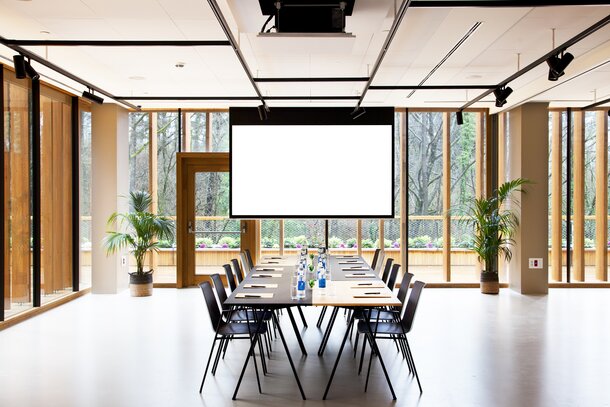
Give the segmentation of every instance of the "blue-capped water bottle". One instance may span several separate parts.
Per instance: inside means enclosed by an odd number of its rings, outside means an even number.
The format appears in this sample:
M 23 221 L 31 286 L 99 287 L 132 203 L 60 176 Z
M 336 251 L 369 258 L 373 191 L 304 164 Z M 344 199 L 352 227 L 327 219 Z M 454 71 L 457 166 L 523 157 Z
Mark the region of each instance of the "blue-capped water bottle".
M 297 285 L 297 297 L 298 299 L 302 299 L 306 297 L 306 293 L 305 270 L 302 263 L 299 266 L 298 270 Z

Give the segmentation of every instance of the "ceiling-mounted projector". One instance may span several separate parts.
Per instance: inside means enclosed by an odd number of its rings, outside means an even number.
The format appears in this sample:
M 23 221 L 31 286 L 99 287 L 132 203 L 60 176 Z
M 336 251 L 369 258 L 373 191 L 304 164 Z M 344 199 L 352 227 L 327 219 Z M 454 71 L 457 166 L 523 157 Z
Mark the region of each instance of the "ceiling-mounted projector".
M 259 0 L 260 7 L 263 15 L 269 16 L 267 23 L 274 17 L 274 26 L 266 30 L 266 22 L 260 34 L 339 34 L 337 35 L 345 34 L 345 26 L 346 16 L 351 16 L 353 11 L 355 0 L 348 0 L 342 1 L 332 0 L 324 1 L 316 0 L 312 1 L 304 0 L 284 0 L 280 1 L 272 0 Z

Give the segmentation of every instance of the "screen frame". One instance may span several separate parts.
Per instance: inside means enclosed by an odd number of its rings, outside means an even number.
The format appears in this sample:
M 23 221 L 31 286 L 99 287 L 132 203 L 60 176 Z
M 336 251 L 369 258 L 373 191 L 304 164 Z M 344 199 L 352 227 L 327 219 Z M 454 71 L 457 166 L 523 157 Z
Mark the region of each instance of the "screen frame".
M 344 107 L 328 108 L 320 107 L 304 108 L 282 107 L 272 108 L 268 115 L 267 120 L 262 121 L 257 108 L 245 107 L 230 107 L 229 113 L 229 218 L 236 219 L 391 219 L 395 217 L 394 181 L 395 175 L 394 114 L 396 110 L 392 107 L 367 107 L 365 114 L 355 119 L 350 115 L 354 108 Z M 233 210 L 233 162 L 232 149 L 233 137 L 232 133 L 234 125 L 240 126 L 257 125 L 340 125 L 391 125 L 391 186 L 390 191 L 391 213 L 387 214 L 367 215 L 300 215 L 246 214 L 234 215 Z

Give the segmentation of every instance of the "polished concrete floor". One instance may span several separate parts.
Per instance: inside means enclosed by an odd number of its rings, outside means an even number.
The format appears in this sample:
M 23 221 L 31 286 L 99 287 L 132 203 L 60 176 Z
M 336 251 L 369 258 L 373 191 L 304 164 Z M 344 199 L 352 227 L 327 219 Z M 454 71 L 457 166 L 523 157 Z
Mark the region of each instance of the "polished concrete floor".
M 364 394 L 364 376 L 357 376 L 356 362 L 351 356 L 352 345 L 348 343 L 328 401 L 320 401 L 346 324 L 340 317 L 324 358 L 319 358 L 316 353 L 322 334 L 314 325 L 320 309 L 309 308 L 305 311 L 311 327 L 302 331 L 310 356 L 302 358 L 285 314 L 282 323 L 308 398 L 305 403 L 301 400 L 279 339 L 274 343 L 269 375 L 262 380 L 263 394 L 258 393 L 253 369 L 249 368 L 236 402 L 230 400 L 243 361 L 246 344 L 242 341 L 231 345 L 214 378 L 210 376 L 201 396 L 198 388 L 212 337 L 210 324 L 200 291 L 196 289 L 156 289 L 153 298 L 130 298 L 126 292 L 118 295 L 89 295 L 0 332 L 0 407 L 53 406 L 268 406 L 306 405 L 351 406 L 610 406 L 610 291 L 606 289 L 553 289 L 548 296 L 522 296 L 506 289 L 498 296 L 484 296 L 474 289 L 425 289 L 410 340 L 424 389 L 420 397 L 417 385 L 392 343 L 383 342 L 381 350 L 389 369 L 399 400 L 392 400 L 378 363 L 374 363 L 369 391 Z

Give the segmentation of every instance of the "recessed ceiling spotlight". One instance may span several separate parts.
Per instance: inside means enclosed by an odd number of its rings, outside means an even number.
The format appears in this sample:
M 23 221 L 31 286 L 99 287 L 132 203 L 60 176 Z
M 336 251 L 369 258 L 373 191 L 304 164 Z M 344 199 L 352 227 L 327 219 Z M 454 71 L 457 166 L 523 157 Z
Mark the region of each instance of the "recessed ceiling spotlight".
M 138 81 L 147 79 L 145 77 L 141 76 L 131 76 L 129 77 L 128 78 L 128 79 L 132 80 L 136 80 Z
M 178 68 L 183 68 L 186 64 L 185 62 L 179 61 L 175 63 L 175 67 Z
M 471 74 L 467 76 L 466 79 L 480 79 L 484 77 L 480 74 Z

